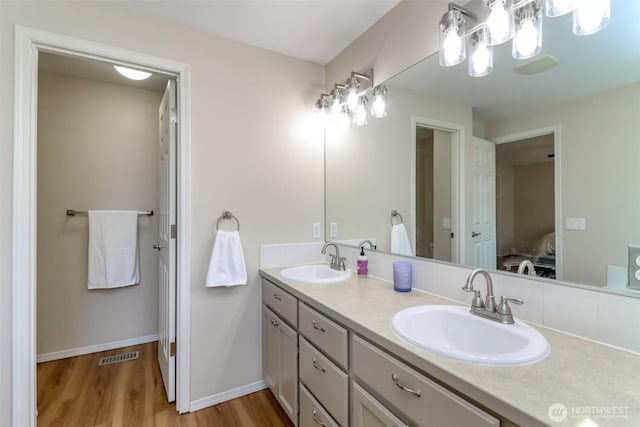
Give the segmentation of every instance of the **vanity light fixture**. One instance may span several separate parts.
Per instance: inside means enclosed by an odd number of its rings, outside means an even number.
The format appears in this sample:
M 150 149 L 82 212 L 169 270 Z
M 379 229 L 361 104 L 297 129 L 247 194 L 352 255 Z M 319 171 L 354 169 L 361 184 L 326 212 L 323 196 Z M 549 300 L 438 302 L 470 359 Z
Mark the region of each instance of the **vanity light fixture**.
M 134 69 L 129 68 L 117 65 L 114 65 L 114 68 L 123 76 L 133 80 L 144 80 L 150 77 L 152 73 Z
M 369 100 L 367 94 L 371 93 L 372 100 L 371 105 L 371 115 L 377 118 L 386 117 L 386 104 L 385 100 L 386 90 L 385 86 L 373 87 L 373 69 L 368 74 L 353 72 L 344 84 L 335 84 L 330 94 L 321 94 L 315 105 L 318 111 L 322 124 L 327 125 L 325 118 L 330 107 L 333 126 L 344 131 L 348 130 L 353 122 L 358 126 L 367 125 L 368 108 Z
M 533 1 L 514 11 L 514 20 L 515 34 L 512 46 L 512 56 L 516 59 L 527 59 L 537 55 L 542 49 L 542 13 L 536 1 Z
M 465 31 L 467 22 L 471 23 L 476 19 L 472 13 L 453 3 L 448 3 L 448 10 L 442 17 L 439 23 L 440 41 L 439 61 L 442 66 L 455 66 L 464 61 L 466 56 L 466 38 L 470 42 L 471 50 L 468 71 L 470 76 L 477 77 L 489 74 L 493 68 L 493 55 L 491 47 L 513 39 L 512 56 L 516 59 L 526 59 L 538 55 L 542 50 L 542 31 L 543 9 L 548 17 L 561 16 L 573 11 L 573 33 L 582 36 L 596 33 L 606 27 L 611 19 L 611 0 L 481 0 L 484 12 L 485 20 Z

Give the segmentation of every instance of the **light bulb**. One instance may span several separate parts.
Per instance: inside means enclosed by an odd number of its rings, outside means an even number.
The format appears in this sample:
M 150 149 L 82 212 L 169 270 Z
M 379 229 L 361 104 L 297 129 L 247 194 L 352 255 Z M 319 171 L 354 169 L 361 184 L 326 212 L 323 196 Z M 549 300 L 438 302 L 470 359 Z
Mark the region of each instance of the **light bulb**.
M 498 0 L 491 4 L 491 11 L 487 19 L 486 23 L 490 38 L 491 44 L 500 44 L 509 40 L 511 35 L 510 32 L 510 20 L 509 15 L 505 9 L 503 1 Z
M 577 35 L 589 35 L 597 32 L 606 27 L 610 20 L 610 0 L 579 0 L 577 7 L 574 12 L 574 25 L 573 32 Z
M 383 96 L 379 94 L 377 95 L 376 95 L 373 101 L 372 106 L 371 112 L 373 116 L 377 118 L 381 118 L 385 116 L 386 114 L 386 103 Z
M 490 65 L 490 52 L 486 42 L 480 42 L 476 47 L 470 59 L 472 66 L 474 74 L 480 76 L 486 74 L 488 69 Z
M 351 87 L 348 94 L 347 99 L 347 107 L 349 111 L 355 111 L 358 105 L 358 98 L 357 91 L 355 87 Z
M 150 77 L 153 73 L 133 69 L 116 65 L 113 67 L 122 75 L 130 79 L 135 80 L 144 80 Z
M 521 58 L 527 58 L 534 55 L 538 44 L 538 32 L 533 19 L 527 19 L 520 24 L 520 28 L 515 37 L 514 43 L 515 43 L 517 52 L 518 52 Z
M 357 107 L 356 111 L 355 112 L 355 124 L 359 126 L 364 126 L 367 122 L 367 112 L 365 106 L 363 102 L 360 102 Z
M 445 40 L 443 44 L 444 54 L 445 59 L 448 64 L 454 65 L 459 62 L 458 59 L 459 58 L 462 46 L 462 41 L 461 37 L 457 34 L 457 29 L 452 28 L 447 31 Z
M 339 116 L 341 112 L 341 106 L 338 97 L 335 97 L 332 104 L 331 111 L 332 116 L 335 118 Z

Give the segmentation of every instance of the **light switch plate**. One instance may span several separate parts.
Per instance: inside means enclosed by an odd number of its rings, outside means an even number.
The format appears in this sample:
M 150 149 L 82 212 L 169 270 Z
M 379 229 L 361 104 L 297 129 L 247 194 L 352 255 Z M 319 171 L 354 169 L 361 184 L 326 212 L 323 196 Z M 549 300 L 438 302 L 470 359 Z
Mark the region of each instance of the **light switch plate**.
M 337 223 L 333 222 L 330 223 L 329 237 L 337 237 L 338 233 L 338 227 Z
M 320 223 L 312 223 L 312 238 L 315 239 L 319 239 L 321 236 L 321 230 Z
M 586 219 L 584 218 L 569 218 L 567 217 L 565 221 L 565 228 L 568 230 L 575 230 L 584 231 L 586 228 Z

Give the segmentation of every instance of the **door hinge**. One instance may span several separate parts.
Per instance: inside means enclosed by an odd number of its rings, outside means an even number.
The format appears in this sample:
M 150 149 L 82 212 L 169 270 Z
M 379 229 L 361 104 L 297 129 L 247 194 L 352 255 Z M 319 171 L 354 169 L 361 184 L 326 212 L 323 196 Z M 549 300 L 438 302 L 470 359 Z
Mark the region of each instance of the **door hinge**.
M 176 224 L 172 224 L 170 227 L 170 237 L 173 239 L 177 238 L 177 226 Z
M 175 341 L 170 343 L 170 356 L 172 357 L 176 355 L 177 349 L 177 342 Z

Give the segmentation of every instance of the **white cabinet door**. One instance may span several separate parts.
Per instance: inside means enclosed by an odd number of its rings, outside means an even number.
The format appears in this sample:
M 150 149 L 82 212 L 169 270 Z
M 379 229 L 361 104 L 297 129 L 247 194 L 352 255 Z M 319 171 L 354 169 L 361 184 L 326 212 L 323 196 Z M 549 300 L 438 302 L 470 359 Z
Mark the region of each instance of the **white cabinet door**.
M 354 381 L 352 389 L 352 427 L 407 427 L 407 423 L 404 423 L 361 387 Z
M 297 332 L 290 327 L 263 304 L 263 323 L 262 327 L 263 333 L 262 339 L 263 351 L 263 373 L 265 380 L 276 398 L 293 423 L 297 426 L 298 404 L 298 345 Z

